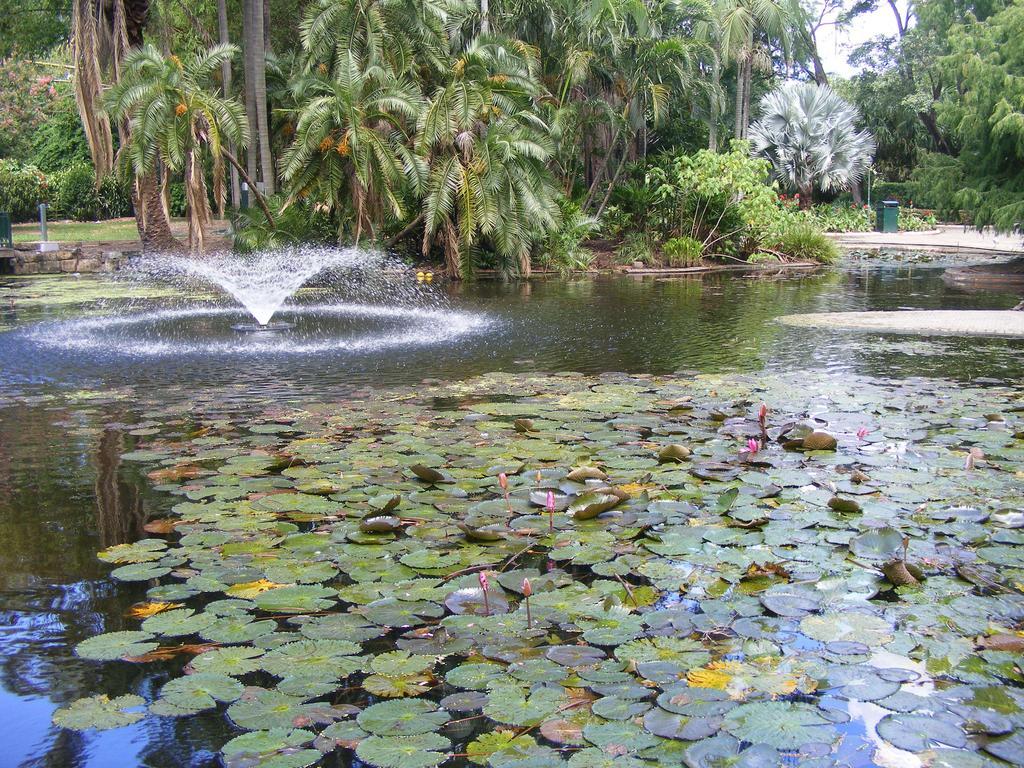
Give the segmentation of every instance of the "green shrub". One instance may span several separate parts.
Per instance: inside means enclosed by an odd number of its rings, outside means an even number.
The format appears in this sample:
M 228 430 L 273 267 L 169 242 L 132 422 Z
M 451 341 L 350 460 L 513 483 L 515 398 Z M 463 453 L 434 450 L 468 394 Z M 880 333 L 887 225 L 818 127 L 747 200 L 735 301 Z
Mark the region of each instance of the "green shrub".
M 638 261 L 648 266 L 655 261 L 654 242 L 650 234 L 643 232 L 632 232 L 627 234 L 616 253 L 617 262 L 625 264 L 632 264 Z
M 69 94 L 60 98 L 52 104 L 44 121 L 32 132 L 30 161 L 47 174 L 91 162 L 88 145 L 74 98 Z
M 95 185 L 95 175 L 91 165 L 80 164 L 50 175 L 50 216 L 55 219 L 61 218 L 82 221 L 94 221 L 98 219 L 100 206 L 99 197 Z
M 729 152 L 718 153 L 702 150 L 691 156 L 681 155 L 665 158 L 647 171 L 648 184 L 655 192 L 648 216 L 653 226 L 664 237 L 691 237 L 703 242 L 707 253 L 736 254 L 758 239 L 758 233 L 775 217 L 778 207 L 775 189 L 768 181 L 768 161 L 751 157 L 748 142 L 733 142 Z
M 703 252 L 703 244 L 694 238 L 685 236 L 669 239 L 662 245 L 662 253 L 670 267 L 690 267 L 699 265 L 701 261 Z
M 583 246 L 583 242 L 593 235 L 598 226 L 598 219 L 583 213 L 574 201 L 563 199 L 560 204 L 561 214 L 560 227 L 548 233 L 541 246 L 542 250 L 538 257 L 538 262 L 545 267 L 555 269 L 563 274 L 588 270 L 593 261 L 594 253 Z
M 13 161 L 0 160 L 0 211 L 9 212 L 13 222 L 31 221 L 38 218 L 38 205 L 47 201 L 48 194 L 47 179 L 40 170 L 32 166 L 23 166 Z
M 813 222 L 802 219 L 795 219 L 782 226 L 776 237 L 773 250 L 798 261 L 818 262 L 828 264 L 836 263 L 840 257 L 839 248 Z
M 909 208 L 901 207 L 898 212 L 898 227 L 900 231 L 924 231 L 934 229 L 936 225 L 936 217 L 934 212 L 915 208 Z
M 747 262 L 753 264 L 760 264 L 781 263 L 778 255 L 772 253 L 762 252 L 754 252 L 747 257 Z
M 186 215 L 187 208 L 185 186 L 183 182 L 172 182 L 168 184 L 169 212 L 172 217 L 182 217 Z
M 821 228 L 828 232 L 861 232 L 873 230 L 874 224 L 874 213 L 867 206 L 843 205 L 831 204 L 833 205 L 818 205 L 811 209 L 810 213 Z
M 329 216 L 316 210 L 313 206 L 299 201 L 282 209 L 285 196 L 277 195 L 267 200 L 268 207 L 275 215 L 275 228 L 271 228 L 261 209 L 257 206 L 239 211 L 235 226 L 234 244 L 236 249 L 244 253 L 310 243 L 337 243 L 337 230 Z

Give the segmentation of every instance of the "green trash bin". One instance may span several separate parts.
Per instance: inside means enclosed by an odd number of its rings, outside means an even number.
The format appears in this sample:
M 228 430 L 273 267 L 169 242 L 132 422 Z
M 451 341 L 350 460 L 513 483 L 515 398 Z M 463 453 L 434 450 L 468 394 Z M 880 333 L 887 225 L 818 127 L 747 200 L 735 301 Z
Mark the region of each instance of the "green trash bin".
M 876 208 L 876 221 L 875 228 L 876 232 L 893 233 L 898 232 L 898 223 L 899 201 L 893 200 L 884 200 L 878 202 Z
M 10 214 L 7 212 L 0 212 L 0 247 L 9 248 L 13 248 L 13 235 Z

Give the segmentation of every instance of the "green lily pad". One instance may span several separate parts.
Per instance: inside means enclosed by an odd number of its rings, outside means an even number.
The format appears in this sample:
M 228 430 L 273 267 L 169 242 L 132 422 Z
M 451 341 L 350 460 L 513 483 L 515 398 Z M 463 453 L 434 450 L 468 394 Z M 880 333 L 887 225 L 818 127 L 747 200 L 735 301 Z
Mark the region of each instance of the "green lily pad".
M 141 720 L 145 715 L 145 711 L 130 711 L 145 707 L 145 700 L 139 696 L 128 694 L 113 698 L 101 695 L 78 699 L 66 707 L 57 709 L 53 715 L 53 724 L 59 727 L 78 731 L 95 730 L 106 730 L 125 726 Z

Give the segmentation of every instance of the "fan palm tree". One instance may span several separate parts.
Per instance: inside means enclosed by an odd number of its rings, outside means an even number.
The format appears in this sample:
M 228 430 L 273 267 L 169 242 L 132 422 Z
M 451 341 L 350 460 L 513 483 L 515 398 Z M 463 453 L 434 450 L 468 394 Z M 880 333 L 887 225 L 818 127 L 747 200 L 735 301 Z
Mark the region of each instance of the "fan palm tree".
M 448 273 L 454 277 L 470 277 L 473 271 L 473 251 L 485 240 L 493 247 L 503 271 L 529 276 L 531 246 L 558 223 L 557 192 L 545 164 L 553 148 L 550 132 L 531 107 L 531 97 L 540 92 L 526 50 L 521 44 L 513 47 L 497 39 L 482 39 L 472 42 L 451 69 L 448 81 L 436 90 L 418 125 L 418 150 L 430 168 L 424 205 L 425 227 L 423 247 L 426 252 L 435 238 L 443 245 Z
M 801 207 L 810 207 L 814 190 L 831 191 L 844 190 L 859 181 L 869 164 L 875 149 L 875 141 L 869 132 L 855 129 L 859 117 L 856 110 L 827 86 L 820 86 L 812 82 L 787 82 L 764 97 L 760 103 L 761 117 L 749 130 L 753 154 L 770 160 L 774 175 L 780 183 L 800 194 Z
M 212 159 L 215 197 L 222 199 L 224 192 L 224 162 L 228 141 L 244 147 L 248 139 L 245 112 L 236 100 L 222 97 L 212 81 L 223 63 L 237 53 L 235 46 L 219 45 L 192 55 L 184 61 L 175 56 L 165 57 L 152 45 L 147 44 L 126 56 L 120 80 L 108 93 L 109 109 L 116 119 L 126 121 L 130 127 L 129 140 L 121 147 L 121 160 L 138 178 L 152 175 L 159 159 L 171 172 L 180 172 L 184 175 L 189 227 L 189 249 L 204 250 L 211 213 L 204 175 L 204 158 Z
M 385 217 L 400 221 L 406 214 L 403 197 L 406 186 L 416 193 L 421 190 L 425 172 L 423 161 L 413 150 L 408 134 L 425 107 L 425 101 L 416 86 L 406 79 L 396 77 L 385 67 L 378 65 L 361 68 L 354 51 L 344 51 L 330 73 L 326 67 L 298 81 L 295 86 L 297 109 L 294 140 L 284 153 L 283 177 L 292 187 L 291 201 L 311 196 L 323 202 L 328 213 L 340 212 L 351 206 L 354 217 L 354 236 L 357 243 L 364 232 L 375 238 Z

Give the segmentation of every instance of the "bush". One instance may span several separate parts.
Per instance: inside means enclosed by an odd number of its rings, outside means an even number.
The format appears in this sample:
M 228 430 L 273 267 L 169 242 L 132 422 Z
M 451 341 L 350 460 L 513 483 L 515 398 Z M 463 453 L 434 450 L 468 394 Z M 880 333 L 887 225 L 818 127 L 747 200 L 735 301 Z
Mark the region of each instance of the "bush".
M 662 253 L 671 267 L 688 267 L 700 265 L 703 252 L 703 243 L 691 237 L 680 237 L 670 239 L 663 244 Z
M 628 264 L 640 262 L 648 266 L 654 262 L 654 243 L 652 237 L 647 232 L 632 232 L 626 235 L 622 244 L 616 252 L 616 257 L 619 263 Z
M 773 249 L 794 260 L 831 264 L 839 261 L 840 255 L 838 247 L 811 221 L 804 219 L 794 219 L 782 226 L 776 237 Z
M 277 194 L 267 200 L 268 206 L 275 215 L 276 228 L 271 228 L 261 209 L 257 206 L 239 211 L 235 226 L 234 246 L 237 250 L 244 253 L 282 248 L 288 246 L 315 243 L 324 244 L 337 242 L 337 231 L 330 217 L 306 203 L 298 202 L 284 207 L 285 197 Z
M 68 95 L 62 97 L 51 106 L 45 120 L 32 132 L 30 158 L 32 163 L 47 173 L 63 170 L 82 164 L 89 164 L 91 160 L 87 142 L 74 98 Z
M 542 251 L 537 260 L 542 266 L 555 269 L 564 274 L 576 271 L 586 271 L 593 261 L 594 253 L 583 246 L 583 242 L 593 235 L 598 226 L 598 220 L 581 212 L 579 204 L 567 199 L 563 199 L 560 204 L 561 210 L 561 222 L 559 227 L 548 234 L 542 244 Z
M 769 163 L 764 160 L 751 158 L 747 142 L 733 142 L 730 152 L 718 153 L 702 150 L 692 156 L 680 155 L 664 159 L 648 171 L 648 184 L 655 192 L 649 216 L 653 225 L 663 237 L 689 237 L 702 241 L 705 252 L 732 254 L 740 253 L 758 240 L 760 231 L 775 217 L 777 209 L 775 189 L 768 183 Z
M 38 216 L 38 205 L 42 202 L 46 202 L 48 194 L 47 179 L 41 171 L 33 166 L 22 166 L 13 161 L 0 160 L 0 211 L 9 212 L 13 222 L 22 222 L 35 220 Z
M 90 164 L 79 164 L 52 174 L 49 181 L 51 218 L 64 218 L 79 221 L 93 221 L 128 216 L 132 215 L 132 204 L 127 183 L 112 175 L 105 177 L 97 190 L 94 171 Z
M 827 232 L 859 232 L 870 231 L 874 225 L 874 213 L 867 206 L 845 205 L 831 204 L 833 205 L 818 205 L 811 209 L 810 214 L 819 225 Z
M 80 164 L 53 174 L 50 178 L 50 212 L 53 219 L 62 218 L 83 221 L 93 221 L 99 218 L 99 196 L 95 187 L 95 173 L 90 165 Z

